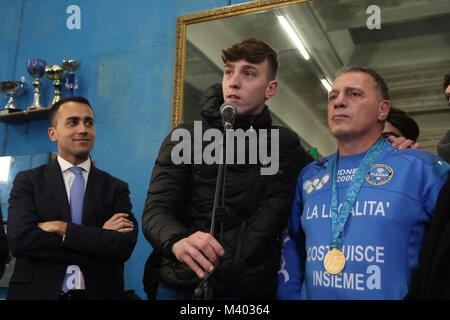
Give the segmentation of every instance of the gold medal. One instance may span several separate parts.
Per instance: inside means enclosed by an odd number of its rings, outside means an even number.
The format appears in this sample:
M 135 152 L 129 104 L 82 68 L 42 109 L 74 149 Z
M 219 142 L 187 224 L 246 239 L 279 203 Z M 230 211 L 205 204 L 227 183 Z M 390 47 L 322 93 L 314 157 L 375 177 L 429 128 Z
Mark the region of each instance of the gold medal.
M 324 267 L 326 271 L 330 274 L 338 274 L 344 269 L 345 263 L 345 257 L 340 249 L 332 248 L 333 249 L 329 250 L 324 259 Z

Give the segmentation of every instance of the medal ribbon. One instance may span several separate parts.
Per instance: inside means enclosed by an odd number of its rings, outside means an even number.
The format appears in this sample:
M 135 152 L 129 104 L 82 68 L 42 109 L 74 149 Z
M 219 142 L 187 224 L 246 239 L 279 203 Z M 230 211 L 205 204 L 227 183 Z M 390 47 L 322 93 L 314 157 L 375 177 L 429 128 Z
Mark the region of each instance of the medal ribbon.
M 354 176 L 348 189 L 343 203 L 340 212 L 338 212 L 337 187 L 337 170 L 338 154 L 337 152 L 332 164 L 332 200 L 331 204 L 332 220 L 332 237 L 330 241 L 329 248 L 333 248 L 342 249 L 343 243 L 343 231 L 353 204 L 359 192 L 365 178 L 368 172 L 375 162 L 382 150 L 384 149 L 385 143 L 384 139 L 380 138 L 370 149 L 366 154 L 360 164 L 355 175 Z

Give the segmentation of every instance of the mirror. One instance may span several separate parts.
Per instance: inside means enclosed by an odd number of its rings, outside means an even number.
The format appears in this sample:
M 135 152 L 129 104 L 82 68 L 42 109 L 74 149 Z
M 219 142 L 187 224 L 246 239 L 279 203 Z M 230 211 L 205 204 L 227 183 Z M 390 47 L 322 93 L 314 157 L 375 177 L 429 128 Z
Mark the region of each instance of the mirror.
M 278 52 L 280 64 L 277 79 L 280 85 L 277 95 L 267 102 L 274 118 L 274 123 L 284 125 L 297 132 L 305 149 L 316 146 L 321 156 L 328 155 L 336 151 L 336 143 L 327 126 L 327 94 L 326 83 L 332 83 L 336 73 L 342 66 L 355 65 L 368 66 L 380 72 L 385 79 L 391 91 L 391 105 L 409 113 L 419 123 L 421 148 L 435 154 L 438 141 L 450 126 L 450 109 L 447 104 L 442 86 L 444 75 L 450 71 L 450 2 L 446 0 L 401 0 L 393 1 L 381 0 L 373 1 L 343 0 L 338 2 L 322 0 L 300 1 L 258 1 L 201 12 L 178 17 L 172 120 L 172 128 L 183 121 L 200 119 L 198 101 L 203 91 L 213 83 L 221 82 L 223 67 L 220 50 L 251 36 L 266 41 Z M 289 34 L 295 34 L 296 40 Z

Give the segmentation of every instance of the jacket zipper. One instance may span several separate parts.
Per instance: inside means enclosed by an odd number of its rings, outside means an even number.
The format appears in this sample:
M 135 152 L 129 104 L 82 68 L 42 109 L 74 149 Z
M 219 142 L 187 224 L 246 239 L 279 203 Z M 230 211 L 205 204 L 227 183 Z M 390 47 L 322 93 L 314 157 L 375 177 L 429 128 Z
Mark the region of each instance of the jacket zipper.
M 246 230 L 247 226 L 246 222 L 247 218 L 245 215 L 238 231 L 237 238 L 237 246 L 236 251 L 234 256 L 231 270 L 233 270 L 231 274 L 235 273 L 233 284 L 234 282 L 234 286 L 238 286 L 240 282 L 241 277 L 240 258 L 246 234 L 245 230 Z M 250 212 L 252 209 L 254 182 L 255 184 L 255 170 L 257 170 L 257 166 L 250 166 L 248 189 L 247 194 L 247 212 Z

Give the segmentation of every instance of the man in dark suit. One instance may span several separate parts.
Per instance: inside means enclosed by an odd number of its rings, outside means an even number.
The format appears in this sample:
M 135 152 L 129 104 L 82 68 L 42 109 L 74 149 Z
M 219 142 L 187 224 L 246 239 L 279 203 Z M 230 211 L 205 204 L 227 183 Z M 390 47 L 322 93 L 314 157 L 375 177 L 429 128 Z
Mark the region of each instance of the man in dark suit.
M 11 252 L 16 258 L 15 268 L 9 284 L 7 299 L 120 299 L 124 288 L 123 279 L 123 264 L 131 255 L 137 240 L 137 222 L 131 210 L 128 185 L 124 182 L 95 167 L 89 156 L 95 141 L 94 115 L 88 100 L 80 97 L 67 97 L 54 104 L 50 114 L 49 138 L 58 144 L 58 158 L 50 164 L 18 173 L 14 181 L 9 201 L 8 222 L 8 239 Z

